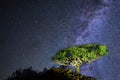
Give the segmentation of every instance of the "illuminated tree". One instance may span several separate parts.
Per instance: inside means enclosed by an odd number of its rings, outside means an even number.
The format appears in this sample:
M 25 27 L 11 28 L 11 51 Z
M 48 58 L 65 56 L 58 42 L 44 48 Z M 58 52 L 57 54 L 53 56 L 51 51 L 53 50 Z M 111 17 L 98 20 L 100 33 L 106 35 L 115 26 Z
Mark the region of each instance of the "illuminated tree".
M 80 45 L 82 46 L 78 45 L 74 46 L 63 49 L 57 52 L 55 56 L 53 58 L 52 56 L 52 61 L 58 64 L 66 66 L 71 65 L 75 67 L 76 69 L 76 73 L 79 74 L 80 72 L 80 68 L 81 64 L 85 62 L 85 63 L 89 63 L 94 61 L 94 60 L 98 59 L 103 56 L 108 54 L 108 51 L 106 46 L 105 45 L 93 44 L 86 44 L 84 45 Z

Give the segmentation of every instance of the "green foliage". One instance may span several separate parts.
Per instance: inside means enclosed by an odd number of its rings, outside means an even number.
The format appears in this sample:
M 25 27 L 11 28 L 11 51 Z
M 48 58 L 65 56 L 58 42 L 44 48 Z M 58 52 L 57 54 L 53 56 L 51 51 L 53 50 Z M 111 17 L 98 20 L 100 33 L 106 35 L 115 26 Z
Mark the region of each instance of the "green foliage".
M 100 54 L 101 55 L 105 56 L 103 55 L 105 55 L 107 51 L 107 47 L 105 46 L 99 46 Z

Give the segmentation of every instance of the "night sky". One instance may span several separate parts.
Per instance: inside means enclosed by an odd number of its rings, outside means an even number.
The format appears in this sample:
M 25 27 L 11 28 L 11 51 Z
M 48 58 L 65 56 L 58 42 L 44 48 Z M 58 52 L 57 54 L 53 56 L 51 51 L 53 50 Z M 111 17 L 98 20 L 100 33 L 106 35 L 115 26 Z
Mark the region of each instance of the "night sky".
M 50 68 L 55 65 L 55 64 L 50 61 L 51 57 L 54 56 L 57 51 L 66 47 L 78 44 L 97 43 L 103 44 L 108 46 L 109 54 L 110 55 L 105 56 L 102 58 L 92 63 L 87 65 L 83 65 L 81 68 L 81 72 L 82 74 L 92 76 L 97 78 L 97 80 L 116 80 L 120 79 L 120 1 L 118 0 L 0 0 L 0 80 L 7 77 L 8 76 L 14 71 L 17 69 L 22 68 L 26 68 L 31 66 L 36 70 L 42 71 L 45 67 Z

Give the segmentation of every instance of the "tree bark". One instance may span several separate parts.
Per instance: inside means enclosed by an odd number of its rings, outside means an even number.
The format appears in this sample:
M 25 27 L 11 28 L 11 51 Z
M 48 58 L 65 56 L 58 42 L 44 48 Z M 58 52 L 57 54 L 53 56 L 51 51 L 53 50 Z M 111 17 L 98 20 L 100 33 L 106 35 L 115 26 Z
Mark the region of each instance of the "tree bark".
M 76 69 L 76 74 L 80 74 L 80 65 L 76 65 L 75 67 Z

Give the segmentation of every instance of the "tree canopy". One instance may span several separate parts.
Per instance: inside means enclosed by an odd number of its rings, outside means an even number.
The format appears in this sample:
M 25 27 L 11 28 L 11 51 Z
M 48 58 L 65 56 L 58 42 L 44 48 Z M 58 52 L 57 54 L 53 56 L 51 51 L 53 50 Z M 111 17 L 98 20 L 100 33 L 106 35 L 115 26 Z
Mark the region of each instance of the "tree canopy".
M 58 64 L 67 66 L 70 65 L 77 67 L 79 67 L 83 62 L 88 63 L 89 63 L 97 59 L 98 59 L 103 56 L 108 54 L 108 51 L 107 46 L 103 45 L 95 44 L 86 44 L 84 45 L 77 45 L 66 48 L 58 51 L 54 57 L 52 57 L 52 61 Z

